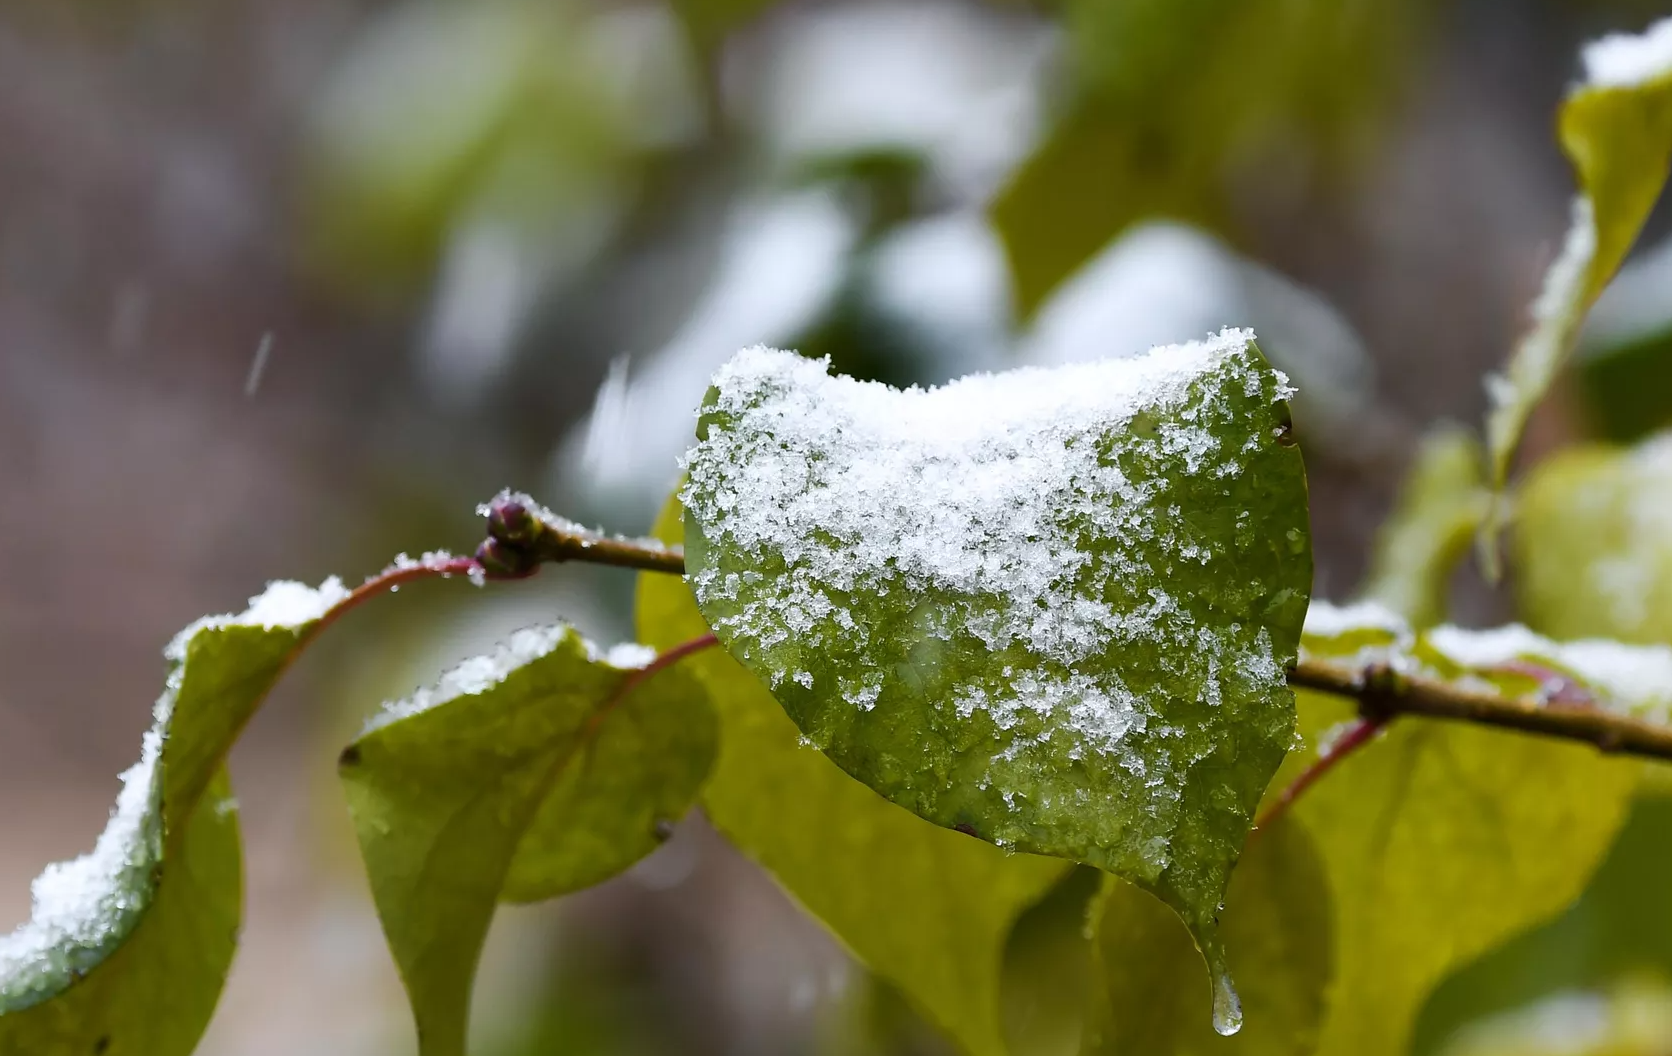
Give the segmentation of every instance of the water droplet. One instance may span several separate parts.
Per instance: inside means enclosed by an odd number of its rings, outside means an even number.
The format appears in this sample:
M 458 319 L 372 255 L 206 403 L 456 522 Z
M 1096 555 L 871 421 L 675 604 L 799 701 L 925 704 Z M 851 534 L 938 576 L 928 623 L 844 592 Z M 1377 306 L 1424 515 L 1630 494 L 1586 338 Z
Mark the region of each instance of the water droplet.
M 1213 1026 L 1218 1035 L 1229 1036 L 1236 1034 L 1242 1026 L 1243 1018 L 1240 1001 L 1227 966 L 1221 954 L 1212 958 L 1210 969 L 1213 979 Z

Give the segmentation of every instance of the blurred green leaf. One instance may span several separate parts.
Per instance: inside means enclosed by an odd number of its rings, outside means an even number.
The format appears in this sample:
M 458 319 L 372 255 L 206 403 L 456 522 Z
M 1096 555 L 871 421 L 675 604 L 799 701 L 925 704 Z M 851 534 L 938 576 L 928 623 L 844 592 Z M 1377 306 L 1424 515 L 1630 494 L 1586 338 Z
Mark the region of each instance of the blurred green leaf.
M 1575 365 L 1586 408 L 1586 422 L 1602 437 L 1619 442 L 1632 442 L 1672 423 L 1672 324 L 1665 330 L 1648 333 L 1618 345 L 1584 354 Z
M 1572 90 L 1561 108 L 1558 139 L 1576 171 L 1579 189 L 1565 246 L 1546 274 L 1543 288 L 1532 308 L 1533 325 L 1518 345 L 1504 375 L 1490 384 L 1493 406 L 1485 423 L 1493 484 L 1500 488 L 1507 478 L 1511 459 L 1531 412 L 1549 388 L 1570 353 L 1586 313 L 1623 262 L 1665 184 L 1672 155 L 1672 64 L 1664 56 L 1655 61 L 1649 36 L 1633 39 L 1614 36 L 1587 47 L 1585 57 L 1590 77 Z
M 698 682 L 675 666 L 646 675 L 635 668 L 649 656 L 605 657 L 569 627 L 520 631 L 494 655 L 465 662 L 432 688 L 386 712 L 343 753 L 340 770 L 383 927 L 409 993 L 423 1056 L 463 1056 L 473 976 L 496 902 L 553 897 L 606 879 L 653 850 L 691 803 L 714 757 L 717 723 Z
M 1241 983 L 1246 1023 L 1240 1033 L 1226 1040 L 1207 1028 L 1211 995 L 1201 984 L 1198 956 L 1187 931 L 1159 902 L 1131 885 L 1109 879 L 1096 918 L 1096 939 L 1107 995 L 1109 1018 L 1100 1037 L 1084 1051 L 1112 1056 L 1129 1054 L 1302 1056 L 1316 1050 L 1333 974 L 1332 903 L 1319 853 L 1305 828 L 1288 816 L 1252 835 L 1228 889 L 1220 924 L 1234 973 Z
M 1045 896 L 1019 916 L 1005 945 L 1001 993 L 1005 1033 L 1012 1056 L 1075 1056 L 1102 1019 L 1101 973 L 1091 941 L 1091 912 L 1098 903 L 1106 873 L 1088 866 L 1075 866 Z M 1191 946 L 1190 985 L 1201 985 L 1200 959 Z M 1156 903 L 1175 928 L 1182 928 L 1175 915 Z M 1201 1022 L 1206 1022 L 1210 1012 L 1203 1011 Z
M 1293 181 L 1356 154 L 1373 125 L 1366 113 L 1394 80 L 1407 40 L 1426 17 L 1429 3 L 1383 0 L 1345 5 L 1331 0 L 1072 0 L 1065 7 L 1078 90 L 1039 151 L 1027 161 L 992 207 L 1009 254 L 1020 312 L 1030 314 L 1057 283 L 1135 220 L 1163 215 L 1224 231 L 1231 226 L 1230 188 L 1263 170 L 1285 173 Z
M 1445 618 L 1451 574 L 1467 552 L 1488 504 L 1483 451 L 1472 434 L 1458 427 L 1440 427 L 1423 438 L 1393 511 L 1377 532 L 1363 598 L 1381 604 L 1419 628 L 1441 622 Z
M 964 379 L 934 390 L 901 391 L 826 374 L 826 366 L 784 352 L 744 351 L 719 373 L 702 413 L 685 489 L 687 561 L 698 604 L 724 644 L 767 684 L 799 728 L 843 769 L 917 815 L 1010 847 L 1087 862 L 1144 885 L 1177 910 L 1197 936 L 1225 1000 L 1215 1009 L 1224 1030 L 1235 1030 L 1235 1001 L 1214 934 L 1214 915 L 1257 802 L 1290 743 L 1293 704 L 1282 671 L 1292 660 L 1311 578 L 1304 465 L 1287 432 L 1286 388 L 1244 331 L 1227 331 L 1209 343 L 1153 350 L 1147 357 Z
M 172 667 L 139 763 L 124 776 L 125 787 L 109 825 L 91 854 L 50 867 L 36 882 L 33 920 L 0 942 L 0 1054 L 7 1056 L 183 1056 L 193 1051 L 212 1014 L 234 952 L 241 911 L 241 857 L 238 817 L 222 762 L 232 743 L 324 612 L 345 594 L 334 579 L 316 592 L 296 583 L 275 583 L 242 615 L 206 618 L 182 631 L 165 651 Z
M 703 56 L 713 56 L 730 33 L 752 21 L 776 4 L 779 0 L 670 0 L 670 5 L 683 23 L 695 49 Z
M 1601 989 L 1645 971 L 1672 979 L 1672 916 L 1665 912 L 1665 881 L 1672 844 L 1672 799 L 1663 794 L 1643 796 L 1635 802 L 1614 846 L 1579 900 L 1555 921 L 1506 943 L 1452 976 L 1435 993 L 1420 1016 L 1414 1052 L 1434 1052 L 1458 1029 L 1485 1015 L 1509 1011 L 1558 993 Z
M 1563 452 L 1533 468 L 1519 494 L 1512 539 L 1518 607 L 1523 618 L 1536 629 L 1560 638 L 1606 636 L 1632 642 L 1672 642 L 1672 504 L 1672 438 L 1660 438 L 1628 450 L 1594 445 Z
M 1018 915 L 1041 896 L 1068 867 L 1060 861 L 1008 853 L 982 841 L 931 824 L 877 795 L 811 747 L 758 680 L 722 650 L 709 650 L 682 663 L 703 682 L 721 719 L 720 755 L 700 799 L 710 819 L 739 849 L 759 863 L 875 973 L 896 986 L 972 1056 L 1005 1056 L 1000 1015 L 1000 961 L 1005 939 Z M 640 638 L 662 649 L 710 632 L 686 584 L 676 577 L 647 573 L 639 577 L 637 608 Z M 682 540 L 681 507 L 672 500 L 658 520 L 655 536 L 671 543 Z
M 301 171 L 302 249 L 309 264 L 340 290 L 381 295 L 422 288 L 455 230 L 474 224 L 494 224 L 506 235 L 578 239 L 578 231 L 607 213 L 607 199 L 620 182 L 625 149 L 621 114 L 586 43 L 579 9 L 572 5 L 485 0 L 465 5 L 413 3 L 383 12 L 353 45 L 316 100 Z

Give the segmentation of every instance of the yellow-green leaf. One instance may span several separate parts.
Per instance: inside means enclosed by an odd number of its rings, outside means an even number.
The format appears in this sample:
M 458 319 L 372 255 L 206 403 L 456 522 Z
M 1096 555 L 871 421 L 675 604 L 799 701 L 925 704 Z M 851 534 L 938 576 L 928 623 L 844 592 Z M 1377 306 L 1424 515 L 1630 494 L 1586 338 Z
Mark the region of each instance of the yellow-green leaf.
M 1607 636 L 1630 642 L 1672 643 L 1672 500 L 1672 437 L 1664 436 L 1630 449 L 1593 445 L 1561 453 L 1536 467 L 1521 489 L 1511 540 L 1518 606 L 1523 619 L 1539 630 L 1558 637 Z
M 1420 628 L 1445 619 L 1450 578 L 1477 531 L 1488 504 L 1483 453 L 1472 433 L 1448 426 L 1425 435 L 1404 483 L 1394 510 L 1377 534 L 1363 597 L 1384 606 Z
M 1565 245 L 1546 275 L 1543 287 L 1532 308 L 1532 326 L 1518 345 L 1503 377 L 1491 379 L 1492 408 L 1486 426 L 1493 484 L 1500 489 L 1507 478 L 1511 460 L 1529 416 L 1556 377 L 1572 349 L 1586 313 L 1623 262 L 1665 184 L 1672 155 L 1672 20 L 1660 22 L 1640 36 L 1614 35 L 1593 43 L 1583 51 L 1586 79 L 1574 87 L 1563 104 L 1559 119 L 1559 142 L 1575 168 L 1579 188 Z M 1502 512 L 1491 517 L 1487 532 L 1495 531 Z M 1487 553 L 1496 553 L 1489 536 Z

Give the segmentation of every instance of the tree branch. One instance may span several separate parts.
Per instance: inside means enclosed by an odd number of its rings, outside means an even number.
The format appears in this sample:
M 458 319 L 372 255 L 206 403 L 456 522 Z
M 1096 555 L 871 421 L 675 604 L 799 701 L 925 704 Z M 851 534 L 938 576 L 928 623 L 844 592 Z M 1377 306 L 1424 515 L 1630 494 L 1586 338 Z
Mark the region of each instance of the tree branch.
M 1289 672 L 1288 681 L 1293 686 L 1356 699 L 1363 717 L 1385 721 L 1400 715 L 1415 715 L 1468 722 L 1589 743 L 1602 751 L 1672 760 L 1672 729 L 1601 708 L 1592 703 L 1547 703 L 1470 690 L 1435 678 L 1397 673 L 1383 663 L 1362 667 L 1315 659 L 1304 659 Z
M 1672 761 L 1672 729 L 1603 709 L 1587 695 L 1563 692 L 1550 701 L 1520 700 L 1468 689 L 1438 679 L 1399 673 L 1386 664 L 1356 665 L 1306 658 L 1287 673 L 1291 686 L 1355 699 L 1367 727 L 1357 739 L 1338 744 L 1333 756 L 1318 761 L 1323 770 L 1397 716 L 1414 715 L 1472 723 L 1588 743 L 1603 751 Z M 529 575 L 542 563 L 572 560 L 680 575 L 686 571 L 683 550 L 653 540 L 604 535 L 548 513 L 526 496 L 505 492 L 486 506 L 489 538 L 478 548 L 474 560 L 489 578 L 514 578 Z M 1296 794 L 1316 777 L 1304 775 Z
M 655 539 L 637 539 L 599 533 L 545 511 L 525 496 L 505 492 L 486 506 L 489 538 L 478 548 L 475 558 L 490 576 L 515 577 L 530 574 L 539 564 L 577 561 L 680 575 L 685 571 L 683 548 L 665 545 Z

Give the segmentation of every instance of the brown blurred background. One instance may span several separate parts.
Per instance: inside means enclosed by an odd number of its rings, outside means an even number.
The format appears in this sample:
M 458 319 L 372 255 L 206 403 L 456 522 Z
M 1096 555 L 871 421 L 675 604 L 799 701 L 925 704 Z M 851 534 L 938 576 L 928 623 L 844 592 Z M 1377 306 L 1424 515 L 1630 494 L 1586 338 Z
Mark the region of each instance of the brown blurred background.
M 396 0 L 5 0 L 0 5 L 0 812 L 0 929 L 28 916 L 28 880 L 46 863 L 92 845 L 161 687 L 161 645 L 199 613 L 235 610 L 269 578 L 360 577 L 398 552 L 474 543 L 473 503 L 510 484 L 576 517 L 640 532 L 668 489 L 708 373 L 738 346 L 762 341 L 832 356 L 840 369 L 904 384 L 1019 363 L 1122 354 L 1230 324 L 1252 325 L 1301 386 L 1323 596 L 1349 594 L 1417 436 L 1436 420 L 1478 421 L 1484 373 L 1502 361 L 1565 224 L 1572 181 L 1551 129 L 1582 40 L 1666 13 L 1648 2 L 1102 0 L 1096 3 Z M 249 845 L 246 939 L 205 1054 L 410 1052 L 407 1014 L 365 890 L 332 772 L 336 749 L 370 710 L 515 626 L 564 616 L 606 640 L 630 634 L 625 575 L 559 571 L 490 592 L 441 583 L 367 609 L 292 675 L 233 756 Z M 900 1052 L 934 1045 L 767 881 L 692 818 L 666 848 L 622 879 L 561 906 L 501 912 L 480 991 L 483 1053 Z M 1534 448 L 1594 426 L 1575 396 L 1541 417 Z M 1501 615 L 1496 595 L 1466 578 L 1456 596 L 1462 617 Z

